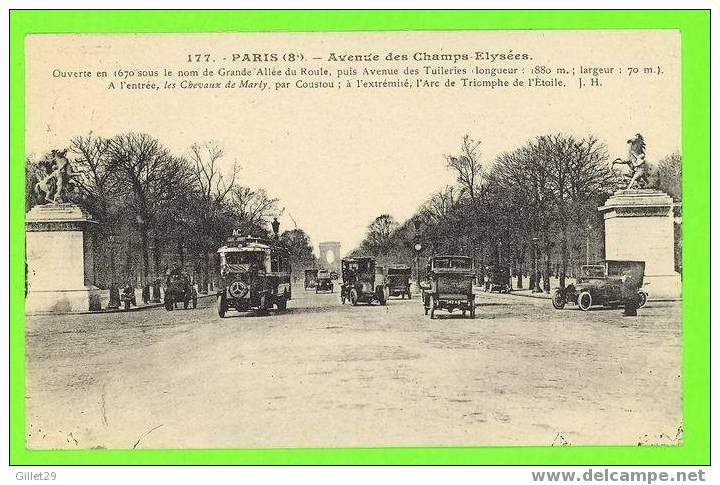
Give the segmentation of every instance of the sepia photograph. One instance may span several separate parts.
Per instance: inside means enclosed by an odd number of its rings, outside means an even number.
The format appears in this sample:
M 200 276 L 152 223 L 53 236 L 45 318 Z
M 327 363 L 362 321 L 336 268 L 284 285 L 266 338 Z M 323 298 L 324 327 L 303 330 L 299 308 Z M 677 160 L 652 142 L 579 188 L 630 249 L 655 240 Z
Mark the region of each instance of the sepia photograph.
M 681 35 L 677 29 L 553 30 L 83 34 L 34 33 L 25 37 L 25 328 L 25 446 L 31 450 L 436 447 L 683 446 L 683 380 Z

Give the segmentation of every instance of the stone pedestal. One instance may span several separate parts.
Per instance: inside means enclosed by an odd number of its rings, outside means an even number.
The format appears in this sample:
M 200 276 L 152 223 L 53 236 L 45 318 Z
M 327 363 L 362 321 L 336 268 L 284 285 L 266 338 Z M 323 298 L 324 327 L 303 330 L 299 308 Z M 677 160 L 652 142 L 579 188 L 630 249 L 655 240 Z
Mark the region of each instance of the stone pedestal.
M 67 312 L 96 310 L 100 309 L 100 291 L 91 284 L 93 280 L 93 254 L 91 240 L 88 232 L 95 223 L 89 215 L 73 204 L 47 204 L 33 207 L 26 215 L 26 253 L 28 289 L 25 305 L 26 313 L 47 312 L 63 313 Z
M 647 290 L 651 298 L 660 297 L 677 298 L 681 296 L 681 278 L 674 268 L 674 252 L 673 203 L 671 197 L 660 191 L 647 189 L 620 190 L 606 201 L 605 205 L 597 209 L 604 213 L 605 225 L 605 258 L 609 260 L 624 260 L 645 261 L 645 283 L 649 284 Z

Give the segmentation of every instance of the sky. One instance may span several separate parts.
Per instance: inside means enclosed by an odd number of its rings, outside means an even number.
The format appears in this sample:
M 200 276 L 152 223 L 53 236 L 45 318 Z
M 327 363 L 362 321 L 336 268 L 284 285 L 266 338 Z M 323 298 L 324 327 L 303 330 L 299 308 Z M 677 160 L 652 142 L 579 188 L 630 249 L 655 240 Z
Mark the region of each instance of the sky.
M 654 161 L 680 149 L 679 35 L 673 31 L 622 32 L 527 32 L 252 34 L 31 36 L 27 41 L 26 114 L 26 153 L 39 153 L 66 146 L 71 137 L 91 133 L 106 136 L 132 131 L 150 133 L 178 154 L 186 153 L 191 143 L 215 140 L 225 148 L 224 169 L 238 163 L 240 184 L 265 188 L 285 209 L 281 230 L 294 228 L 293 220 L 310 235 L 316 249 L 320 241 L 340 241 L 345 254 L 361 242 L 368 224 L 380 214 L 389 213 L 402 223 L 434 192 L 455 181 L 453 175 L 445 166 L 445 155 L 458 153 L 463 134 L 481 140 L 481 158 L 488 166 L 499 153 L 516 148 L 537 135 L 562 132 L 582 137 L 592 134 L 607 143 L 610 158 L 626 157 L 626 140 L 639 131 L 646 139 L 648 160 Z M 617 74 L 603 78 L 602 88 L 576 88 L 496 89 L 326 90 L 296 89 L 278 92 L 177 90 L 171 91 L 108 91 L 106 80 L 55 77 L 53 71 L 140 69 L 185 69 L 188 52 L 210 52 L 224 67 L 238 69 L 244 66 L 221 60 L 239 52 L 301 52 L 324 58 L 328 53 L 403 52 L 509 52 L 529 52 L 534 59 L 524 67 L 635 66 L 659 66 L 664 74 L 635 77 Z M 363 64 L 335 64 L 312 60 L 308 66 L 362 69 Z M 380 63 L 376 67 L 440 65 L 432 62 Z

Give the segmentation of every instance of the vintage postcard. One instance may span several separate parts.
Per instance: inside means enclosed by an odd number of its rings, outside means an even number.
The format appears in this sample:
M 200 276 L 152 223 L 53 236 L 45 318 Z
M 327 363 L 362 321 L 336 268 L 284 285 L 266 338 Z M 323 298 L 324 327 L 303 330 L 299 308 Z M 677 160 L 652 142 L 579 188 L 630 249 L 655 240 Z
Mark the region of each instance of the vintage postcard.
M 677 30 L 515 31 L 156 34 L 33 34 L 25 37 L 26 311 L 25 442 L 28 449 L 165 449 L 480 446 L 682 445 L 682 246 L 680 34 Z

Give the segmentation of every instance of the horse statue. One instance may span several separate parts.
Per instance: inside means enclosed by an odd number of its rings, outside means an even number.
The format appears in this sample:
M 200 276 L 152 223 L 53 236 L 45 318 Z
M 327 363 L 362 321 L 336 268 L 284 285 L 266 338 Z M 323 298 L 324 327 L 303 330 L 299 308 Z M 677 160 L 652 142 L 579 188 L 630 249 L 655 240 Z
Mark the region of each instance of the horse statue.
M 649 184 L 648 173 L 648 169 L 645 158 L 645 143 L 641 134 L 637 133 L 634 138 L 627 140 L 629 145 L 628 152 L 628 159 L 624 160 L 618 158 L 612 162 L 611 167 L 613 167 L 617 164 L 622 165 L 627 165 L 632 172 L 626 190 L 631 189 L 635 184 L 639 188 L 644 188 Z
M 34 188 L 37 197 L 40 204 L 50 203 L 57 204 L 68 202 L 67 197 L 72 187 L 71 181 L 75 174 L 69 161 L 66 156 L 67 149 L 63 150 L 52 150 L 44 160 L 40 162 L 40 166 L 44 169 L 44 175 L 39 176 Z

